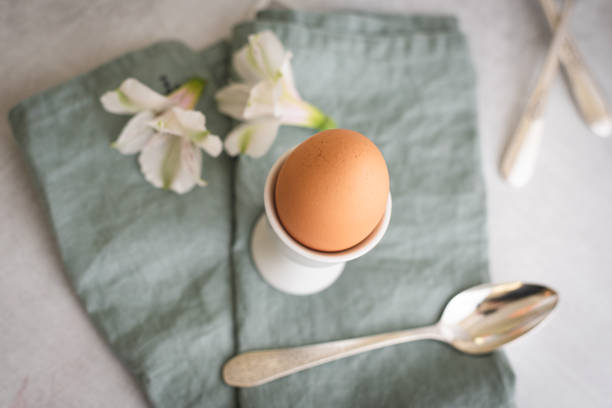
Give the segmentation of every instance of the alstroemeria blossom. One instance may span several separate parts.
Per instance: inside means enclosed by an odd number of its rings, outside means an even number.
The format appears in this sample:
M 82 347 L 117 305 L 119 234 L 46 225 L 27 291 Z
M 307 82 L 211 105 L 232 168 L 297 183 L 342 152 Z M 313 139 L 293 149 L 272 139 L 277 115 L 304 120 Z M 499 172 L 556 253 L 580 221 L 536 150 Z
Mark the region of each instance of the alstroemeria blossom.
M 264 118 L 272 118 L 280 124 L 304 127 L 322 130 L 336 127 L 334 121 L 314 106 L 301 98 L 295 85 L 291 62 L 292 54 L 284 49 L 282 44 L 272 31 L 264 31 L 249 36 L 247 44 L 236 52 L 233 57 L 233 67 L 243 82 L 230 84 L 216 93 L 216 98 L 219 110 L 237 120 L 248 121 Z M 279 126 L 274 129 L 274 135 L 266 137 L 264 145 L 271 146 Z M 226 142 L 226 149 L 231 156 L 240 153 L 240 149 L 229 150 Z M 248 149 L 241 154 L 252 155 Z M 238 128 L 230 134 L 235 134 Z M 256 134 L 262 135 L 261 131 Z
M 130 78 L 124 81 L 118 89 L 105 93 L 100 99 L 105 109 L 110 112 L 121 114 L 135 114 L 127 123 L 112 146 L 123 154 L 134 154 L 140 152 L 139 163 L 146 180 L 158 188 L 170 189 L 181 194 L 189 191 L 196 185 L 207 185 L 201 177 L 202 161 L 201 148 L 214 158 L 222 152 L 222 143 L 218 136 L 210 134 L 205 125 L 205 116 L 200 112 L 191 110 L 196 104 L 205 85 L 205 81 L 201 79 L 192 79 L 168 96 L 161 95 L 134 79 Z

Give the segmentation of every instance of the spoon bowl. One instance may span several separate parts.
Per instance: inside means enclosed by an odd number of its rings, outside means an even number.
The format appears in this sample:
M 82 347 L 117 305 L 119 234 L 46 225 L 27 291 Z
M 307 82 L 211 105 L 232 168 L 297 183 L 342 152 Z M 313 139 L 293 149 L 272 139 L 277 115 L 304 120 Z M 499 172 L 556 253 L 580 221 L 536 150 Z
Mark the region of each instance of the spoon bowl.
M 487 353 L 522 335 L 540 323 L 554 308 L 558 301 L 558 294 L 553 290 L 541 285 L 518 282 L 497 284 L 483 284 L 465 290 L 454 296 L 447 304 L 438 323 L 426 327 L 312 345 L 280 349 L 252 351 L 235 356 L 226 363 L 223 369 L 223 378 L 228 385 L 239 387 L 250 387 L 260 385 L 296 372 L 345 357 L 384 347 L 412 341 L 429 339 L 445 342 L 463 352 L 471 354 L 480 354 Z
M 470 288 L 454 296 L 446 306 L 438 325 L 444 340 L 456 348 L 466 353 L 475 354 L 488 353 L 522 335 L 540 323 L 555 307 L 558 302 L 558 294 L 553 290 L 541 285 L 517 282 L 498 284 L 484 284 Z

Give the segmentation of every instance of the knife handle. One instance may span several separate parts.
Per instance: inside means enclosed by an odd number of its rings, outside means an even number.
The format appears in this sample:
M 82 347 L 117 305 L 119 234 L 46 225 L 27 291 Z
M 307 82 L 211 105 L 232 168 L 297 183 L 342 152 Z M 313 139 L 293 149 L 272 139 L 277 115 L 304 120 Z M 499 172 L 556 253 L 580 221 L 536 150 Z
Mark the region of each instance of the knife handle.
M 612 119 L 603 96 L 603 93 L 594 80 L 582 57 L 574 40 L 567 31 L 565 38 L 564 43 L 559 52 L 559 57 L 565 71 L 567 81 L 576 104 L 583 118 L 590 129 L 594 134 L 602 137 L 606 137 L 612 134 Z M 540 3 L 549 24 L 553 29 L 558 19 L 557 8 L 553 0 L 540 0 Z

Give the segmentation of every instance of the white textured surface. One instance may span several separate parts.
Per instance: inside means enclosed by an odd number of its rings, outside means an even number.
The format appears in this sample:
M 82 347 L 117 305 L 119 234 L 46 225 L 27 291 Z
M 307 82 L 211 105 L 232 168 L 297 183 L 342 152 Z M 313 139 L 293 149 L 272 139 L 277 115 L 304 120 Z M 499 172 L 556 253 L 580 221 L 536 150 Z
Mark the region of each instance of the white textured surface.
M 612 295 L 612 242 L 612 140 L 591 136 L 577 115 L 562 81 L 557 81 L 547 108 L 543 143 L 534 176 L 526 187 L 517 191 L 502 182 L 497 171 L 500 153 L 522 110 L 530 86 L 550 39 L 544 19 L 535 1 L 469 0 L 458 2 L 450 0 L 379 0 L 375 1 L 309 0 L 297 5 L 315 10 L 345 8 L 407 13 L 421 11 L 457 13 L 470 41 L 479 76 L 479 107 L 483 162 L 488 191 L 491 269 L 495 281 L 521 279 L 545 283 L 560 291 L 561 304 L 545 325 L 507 347 L 518 378 L 517 400 L 519 407 L 609 407 L 612 372 Z M 94 331 L 66 283 L 48 223 L 23 157 L 12 138 L 6 118 L 7 110 L 23 98 L 82 73 L 122 53 L 164 38 L 178 38 L 198 49 L 229 33 L 230 25 L 245 17 L 251 4 L 247 1 L 155 0 L 81 2 L 77 1 L 1 0 L 0 11 L 0 235 L 0 407 L 145 407 L 142 395 Z M 608 95 L 612 96 L 612 3 L 608 0 L 578 1 L 571 25 L 586 59 Z

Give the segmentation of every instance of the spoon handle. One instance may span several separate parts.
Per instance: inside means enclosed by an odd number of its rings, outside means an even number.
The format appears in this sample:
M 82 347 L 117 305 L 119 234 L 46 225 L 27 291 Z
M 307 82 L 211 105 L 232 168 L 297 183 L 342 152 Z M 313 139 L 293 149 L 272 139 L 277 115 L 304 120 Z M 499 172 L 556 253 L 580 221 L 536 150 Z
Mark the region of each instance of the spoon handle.
M 566 33 L 565 41 L 559 52 L 559 58 L 565 70 L 567 80 L 577 105 L 585 121 L 593 133 L 602 137 L 609 136 L 612 131 L 612 117 L 609 112 L 601 90 L 597 85 L 585 63 L 572 36 L 568 33 Z M 549 24 L 553 29 L 558 18 L 556 5 L 554 0 L 541 0 L 539 1 Z
M 254 351 L 239 354 L 228 361 L 223 368 L 223 379 L 229 385 L 237 387 L 252 387 L 313 367 L 329 362 L 360 353 L 396 344 L 425 339 L 443 340 L 438 325 L 414 329 L 323 343 L 312 345 L 289 348 Z
M 501 173 L 508 182 L 516 187 L 521 187 L 526 184 L 531 176 L 537 157 L 542 136 L 543 119 L 542 115 L 544 104 L 548 91 L 557 71 L 559 61 L 558 53 L 565 40 L 565 30 L 572 4 L 572 0 L 565 0 L 559 21 L 555 29 L 555 33 L 535 88 L 532 92 L 516 129 L 504 153 L 501 164 Z

